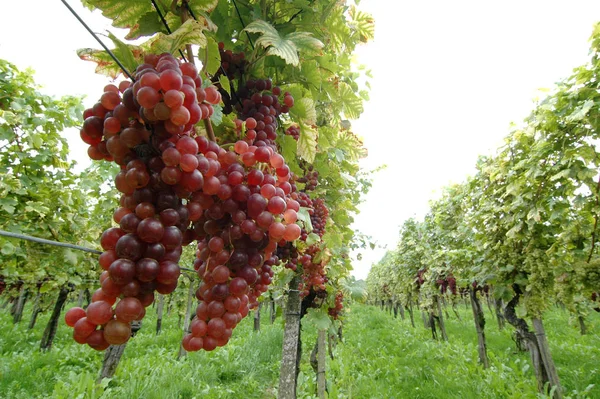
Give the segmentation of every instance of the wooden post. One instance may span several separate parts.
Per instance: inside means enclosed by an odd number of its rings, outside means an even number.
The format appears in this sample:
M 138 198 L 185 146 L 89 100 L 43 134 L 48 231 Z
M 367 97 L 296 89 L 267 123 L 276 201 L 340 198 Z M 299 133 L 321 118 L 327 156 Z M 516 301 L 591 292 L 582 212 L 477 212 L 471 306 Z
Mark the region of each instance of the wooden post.
M 276 305 L 274 300 L 272 299 L 271 298 L 270 305 L 270 323 L 273 324 L 276 318 Z
M 297 374 L 299 359 L 299 348 L 301 307 L 301 302 L 298 289 L 300 277 L 296 275 L 289 283 L 289 289 L 285 313 L 285 322 L 283 343 L 282 358 L 280 372 L 278 399 L 296 399 Z
M 260 331 L 260 316 L 261 308 L 263 303 L 261 302 L 260 301 L 254 313 L 254 331 Z
M 22 286 L 20 290 L 19 296 L 16 302 L 16 305 L 14 309 L 13 318 L 13 323 L 18 323 L 21 321 L 24 308 L 27 298 L 29 294 L 29 290 L 24 287 L 26 286 Z
M 326 395 L 326 345 L 325 347 L 326 331 L 324 330 L 319 330 L 318 334 L 317 345 L 318 370 L 317 371 L 317 395 L 319 399 L 325 399 Z
M 562 389 L 553 359 L 550 352 L 548 343 L 541 317 L 539 318 L 531 318 L 540 352 L 550 383 L 551 387 L 555 389 L 553 397 L 555 399 L 562 399 Z
M 58 323 L 63 306 L 67 299 L 68 295 L 72 291 L 72 287 L 66 285 L 60 288 L 59 294 L 52 313 L 44 332 L 41 342 L 40 347 L 43 350 L 48 350 L 51 348 L 55 334 L 57 329 Z
M 478 338 L 478 348 L 479 360 L 484 368 L 488 368 L 489 365 L 486 348 L 486 343 L 484 330 L 485 324 L 485 317 L 479 301 L 477 297 L 477 293 L 473 287 L 470 287 L 469 290 L 471 300 L 471 304 L 474 317 L 474 320 Z
M 113 345 L 109 346 L 105 352 L 103 364 L 98 381 L 99 384 L 104 378 L 112 378 L 116 371 L 118 365 L 123 354 L 127 344 L 126 343 L 121 345 Z
M 438 297 L 437 294 L 434 298 L 434 300 L 437 304 L 438 316 L 437 320 L 439 325 L 442 336 L 443 341 L 448 341 L 448 337 L 446 332 L 444 320 L 442 311 L 441 302 Z
M 120 345 L 113 345 L 109 346 L 105 352 L 103 363 L 100 374 L 96 382 L 99 383 L 105 378 L 112 378 L 116 371 L 118 365 L 126 347 L 127 343 Z M 136 333 L 141 329 L 142 323 L 141 321 L 132 321 L 131 324 L 131 337 L 135 336 Z
M 36 323 L 37 319 L 37 317 L 41 311 L 40 301 L 41 297 L 41 293 L 40 291 L 41 285 L 38 285 L 38 288 L 36 296 L 34 302 L 31 318 L 28 327 L 28 329 L 33 329 Z
M 196 291 L 194 286 L 193 281 L 190 280 L 189 284 L 187 303 L 185 316 L 184 323 L 184 335 L 190 332 L 190 324 L 191 310 L 193 302 L 193 299 L 195 295 L 195 291 Z M 187 352 L 183 347 L 182 343 L 180 346 L 180 350 L 178 356 L 178 360 L 186 356 Z
M 161 331 L 162 326 L 162 322 L 164 305 L 164 297 L 162 294 L 158 294 L 157 314 L 156 335 L 159 335 Z
M 578 315 L 578 319 L 580 330 L 580 334 L 582 335 L 586 335 L 587 333 L 587 329 L 585 323 L 585 318 L 580 314 Z
M 503 302 L 501 298 L 497 298 L 499 299 L 495 299 L 494 303 L 495 307 L 495 311 L 498 324 L 499 330 L 503 330 L 505 323 L 505 319 L 503 313 L 502 315 Z

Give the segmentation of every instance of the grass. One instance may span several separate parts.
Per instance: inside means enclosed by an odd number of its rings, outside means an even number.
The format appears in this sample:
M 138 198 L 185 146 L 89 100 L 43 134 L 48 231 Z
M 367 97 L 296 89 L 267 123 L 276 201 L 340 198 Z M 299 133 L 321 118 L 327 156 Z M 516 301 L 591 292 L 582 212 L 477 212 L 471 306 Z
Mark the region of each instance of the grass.
M 74 343 L 70 336 L 70 329 L 61 323 L 52 350 L 48 352 L 39 352 L 39 343 L 48 315 L 41 316 L 35 329 L 27 330 L 25 321 L 15 326 L 6 311 L 0 311 L 0 398 L 161 398 L 252 398 L 263 399 L 276 398 L 282 340 L 282 326 L 280 318 L 271 326 L 264 317 L 261 332 L 252 332 L 252 318 L 248 317 L 237 327 L 229 344 L 211 353 L 201 352 L 190 354 L 182 361 L 176 360 L 181 334 L 176 313 L 166 317 L 161 335 L 155 335 L 155 312 L 149 309 L 143 328 L 128 345 L 114 378 L 97 385 L 95 380 L 102 361 L 102 354 Z M 347 313 L 343 342 L 336 345 L 333 360 L 328 358 L 327 373 L 329 398 L 540 398 L 527 353 L 517 353 L 511 338 L 512 327 L 508 326 L 500 332 L 491 314 L 487 311 L 486 335 L 491 368 L 484 370 L 478 365 L 475 330 L 470 309 L 460 308 L 461 321 L 451 314 L 447 322 L 449 342 L 432 341 L 429 330 L 423 328 L 419 315 L 415 314 L 416 328 L 412 328 L 409 320 L 395 319 L 392 315 L 377 308 L 356 304 Z M 557 309 L 545 315 L 545 324 L 552 352 L 567 398 L 600 398 L 600 315 L 592 314 L 588 321 L 588 335 L 581 336 L 566 312 Z M 298 398 L 314 398 L 316 379 L 308 360 L 316 338 L 315 332 L 308 330 L 303 333 L 303 355 L 298 386 Z

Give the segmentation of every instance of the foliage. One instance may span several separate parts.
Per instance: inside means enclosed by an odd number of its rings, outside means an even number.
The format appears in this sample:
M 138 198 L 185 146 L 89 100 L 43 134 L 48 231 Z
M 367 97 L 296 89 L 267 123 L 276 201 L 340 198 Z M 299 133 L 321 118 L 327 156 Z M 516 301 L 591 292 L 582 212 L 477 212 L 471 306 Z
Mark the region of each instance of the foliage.
M 57 99 L 41 94 L 33 81 L 32 71 L 18 71 L 15 66 L 0 59 L 0 172 L 4 178 L 0 182 L 0 229 L 58 241 L 68 242 L 90 247 L 100 234 L 99 228 L 106 222 L 105 213 L 107 190 L 103 185 L 107 176 L 104 170 L 97 167 L 91 168 L 78 175 L 73 172 L 73 164 L 67 160 L 68 149 L 66 140 L 61 134 L 62 130 L 79 125 L 82 108 L 81 99 L 69 96 Z M 0 273 L 9 283 L 23 281 L 27 284 L 46 282 L 42 287 L 42 293 L 67 282 L 77 285 L 84 282 L 93 263 L 89 254 L 11 239 L 0 238 Z

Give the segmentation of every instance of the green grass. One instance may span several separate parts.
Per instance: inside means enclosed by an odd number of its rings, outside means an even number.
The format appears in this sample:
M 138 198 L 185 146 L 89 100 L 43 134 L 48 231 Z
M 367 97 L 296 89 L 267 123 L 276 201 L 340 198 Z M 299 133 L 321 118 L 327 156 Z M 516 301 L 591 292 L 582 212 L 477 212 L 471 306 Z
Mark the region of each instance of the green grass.
M 176 360 L 181 335 L 177 315 L 173 314 L 163 320 L 163 333 L 155 335 L 155 311 L 150 308 L 142 329 L 134 339 L 130 341 L 114 378 L 97 385 L 95 380 L 102 361 L 102 354 L 74 343 L 70 336 L 70 329 L 61 323 L 52 350 L 44 353 L 39 351 L 39 343 L 48 315 L 41 316 L 35 329 L 27 330 L 25 321 L 15 327 L 6 310 L 0 312 L 0 398 L 150 398 L 276 398 L 282 340 L 281 318 L 270 326 L 264 317 L 261 332 L 252 332 L 252 318 L 248 317 L 237 327 L 229 344 L 210 353 L 202 352 L 190 354 L 182 361 Z M 470 309 L 460 308 L 461 322 L 451 313 L 447 325 L 450 343 L 431 340 L 430 332 L 423 328 L 419 314 L 415 314 L 416 329 L 411 327 L 409 320 L 400 320 L 377 308 L 355 304 L 347 313 L 343 342 L 336 345 L 333 360 L 328 358 L 327 373 L 329 398 L 538 398 L 534 376 L 527 353 L 517 353 L 511 338 L 511 326 L 500 332 L 495 321 L 486 308 L 486 334 L 491 367 L 486 371 L 477 364 L 476 336 Z M 588 320 L 589 334 L 581 337 L 566 311 L 554 310 L 544 317 L 551 350 L 568 398 L 600 398 L 600 315 L 592 314 Z M 308 330 L 303 333 L 303 356 L 298 387 L 298 398 L 314 398 L 315 378 L 308 359 L 316 338 L 315 332 Z

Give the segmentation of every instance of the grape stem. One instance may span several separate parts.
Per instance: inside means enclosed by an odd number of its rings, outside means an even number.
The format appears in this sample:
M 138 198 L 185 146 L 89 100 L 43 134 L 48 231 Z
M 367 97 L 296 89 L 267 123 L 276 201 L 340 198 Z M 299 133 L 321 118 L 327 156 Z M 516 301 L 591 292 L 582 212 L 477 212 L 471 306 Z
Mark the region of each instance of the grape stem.
M 205 119 L 204 122 L 205 127 L 209 141 L 216 142 L 214 131 L 210 119 Z M 182 23 L 185 23 L 190 17 L 188 9 L 187 0 L 183 0 L 183 6 L 180 10 Z M 195 58 L 194 60 L 192 45 L 190 44 L 186 44 L 186 49 L 188 56 L 189 62 L 195 65 Z

